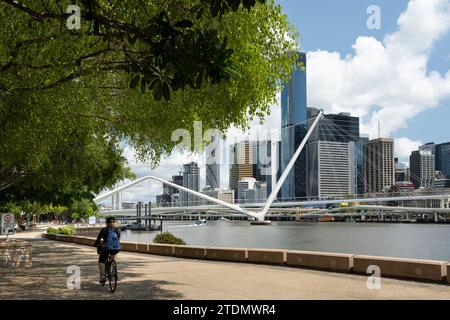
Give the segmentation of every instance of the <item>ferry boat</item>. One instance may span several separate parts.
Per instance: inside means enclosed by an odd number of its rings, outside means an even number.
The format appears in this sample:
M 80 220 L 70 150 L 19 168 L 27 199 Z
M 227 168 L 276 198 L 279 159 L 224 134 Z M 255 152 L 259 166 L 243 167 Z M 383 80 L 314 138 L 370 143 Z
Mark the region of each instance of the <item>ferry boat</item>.
M 208 224 L 207 220 L 203 219 L 199 220 L 198 219 L 195 223 L 196 226 L 206 225 Z

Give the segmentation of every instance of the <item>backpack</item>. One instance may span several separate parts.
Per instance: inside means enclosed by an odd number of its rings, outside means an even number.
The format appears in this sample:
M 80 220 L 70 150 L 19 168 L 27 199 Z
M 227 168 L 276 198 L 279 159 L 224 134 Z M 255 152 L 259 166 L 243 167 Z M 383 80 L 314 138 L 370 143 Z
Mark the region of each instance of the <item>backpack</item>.
M 113 229 L 109 229 L 108 232 L 106 242 L 106 249 L 109 250 L 120 250 L 121 248 L 121 247 L 117 231 Z

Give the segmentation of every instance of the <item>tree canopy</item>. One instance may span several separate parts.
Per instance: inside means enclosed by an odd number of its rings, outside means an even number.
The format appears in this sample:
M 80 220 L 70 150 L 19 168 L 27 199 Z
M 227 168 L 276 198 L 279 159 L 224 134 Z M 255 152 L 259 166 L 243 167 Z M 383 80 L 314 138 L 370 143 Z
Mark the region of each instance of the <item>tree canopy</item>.
M 271 0 L 157 0 L 147 1 L 125 0 L 97 0 L 75 1 L 53 0 L 0 0 L 0 124 L 2 131 L 0 138 L 0 190 L 13 188 L 25 198 L 27 190 L 18 191 L 21 180 L 30 187 L 49 181 L 48 188 L 40 189 L 40 198 L 69 184 L 71 190 L 81 187 L 80 192 L 95 192 L 127 176 L 120 146 L 124 142 L 132 146 L 142 158 L 156 165 L 162 156 L 169 154 L 177 142 L 171 140 L 171 133 L 180 127 L 192 131 L 194 121 L 202 121 L 204 128 L 216 128 L 223 132 L 232 125 L 244 128 L 254 116 L 264 117 L 269 111 L 283 82 L 289 78 L 291 69 L 297 62 L 296 34 L 279 7 Z M 80 7 L 81 29 L 69 30 L 65 24 L 73 13 L 65 11 L 73 3 Z M 101 164 L 89 172 L 89 166 L 97 161 Z M 70 180 L 71 175 L 77 177 L 75 183 Z M 78 156 L 90 158 L 79 161 Z

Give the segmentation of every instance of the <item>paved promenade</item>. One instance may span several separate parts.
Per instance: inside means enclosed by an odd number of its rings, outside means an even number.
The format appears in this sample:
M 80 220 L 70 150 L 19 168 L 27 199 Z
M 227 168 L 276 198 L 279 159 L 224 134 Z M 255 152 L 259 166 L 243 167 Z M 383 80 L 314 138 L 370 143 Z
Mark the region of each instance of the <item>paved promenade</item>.
M 273 266 L 193 260 L 133 253 L 120 253 L 118 257 L 119 279 L 117 291 L 107 297 L 113 299 L 450 299 L 450 286 L 389 279 L 382 279 L 380 290 L 368 290 L 366 284 L 367 277 L 361 276 Z M 29 268 L 8 269 L 0 268 L 0 299 L 104 299 L 108 289 L 97 284 L 98 278 L 96 248 L 41 239 L 40 232 L 27 232 L 17 234 L 15 238 L 33 241 L 33 267 Z M 66 285 L 68 275 L 65 269 L 71 265 L 78 265 L 81 269 L 81 290 L 69 290 Z

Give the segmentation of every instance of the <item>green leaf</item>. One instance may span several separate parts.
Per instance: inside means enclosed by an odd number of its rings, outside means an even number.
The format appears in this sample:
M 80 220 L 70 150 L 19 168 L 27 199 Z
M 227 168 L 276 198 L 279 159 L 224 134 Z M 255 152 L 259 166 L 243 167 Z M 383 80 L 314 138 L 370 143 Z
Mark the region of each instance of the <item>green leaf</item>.
M 131 89 L 135 89 L 140 79 L 140 75 L 137 75 L 133 77 L 130 83 L 130 87 Z
M 194 25 L 193 24 L 190 20 L 180 20 L 182 21 L 178 21 L 175 25 L 175 27 L 182 28 L 190 28 Z

